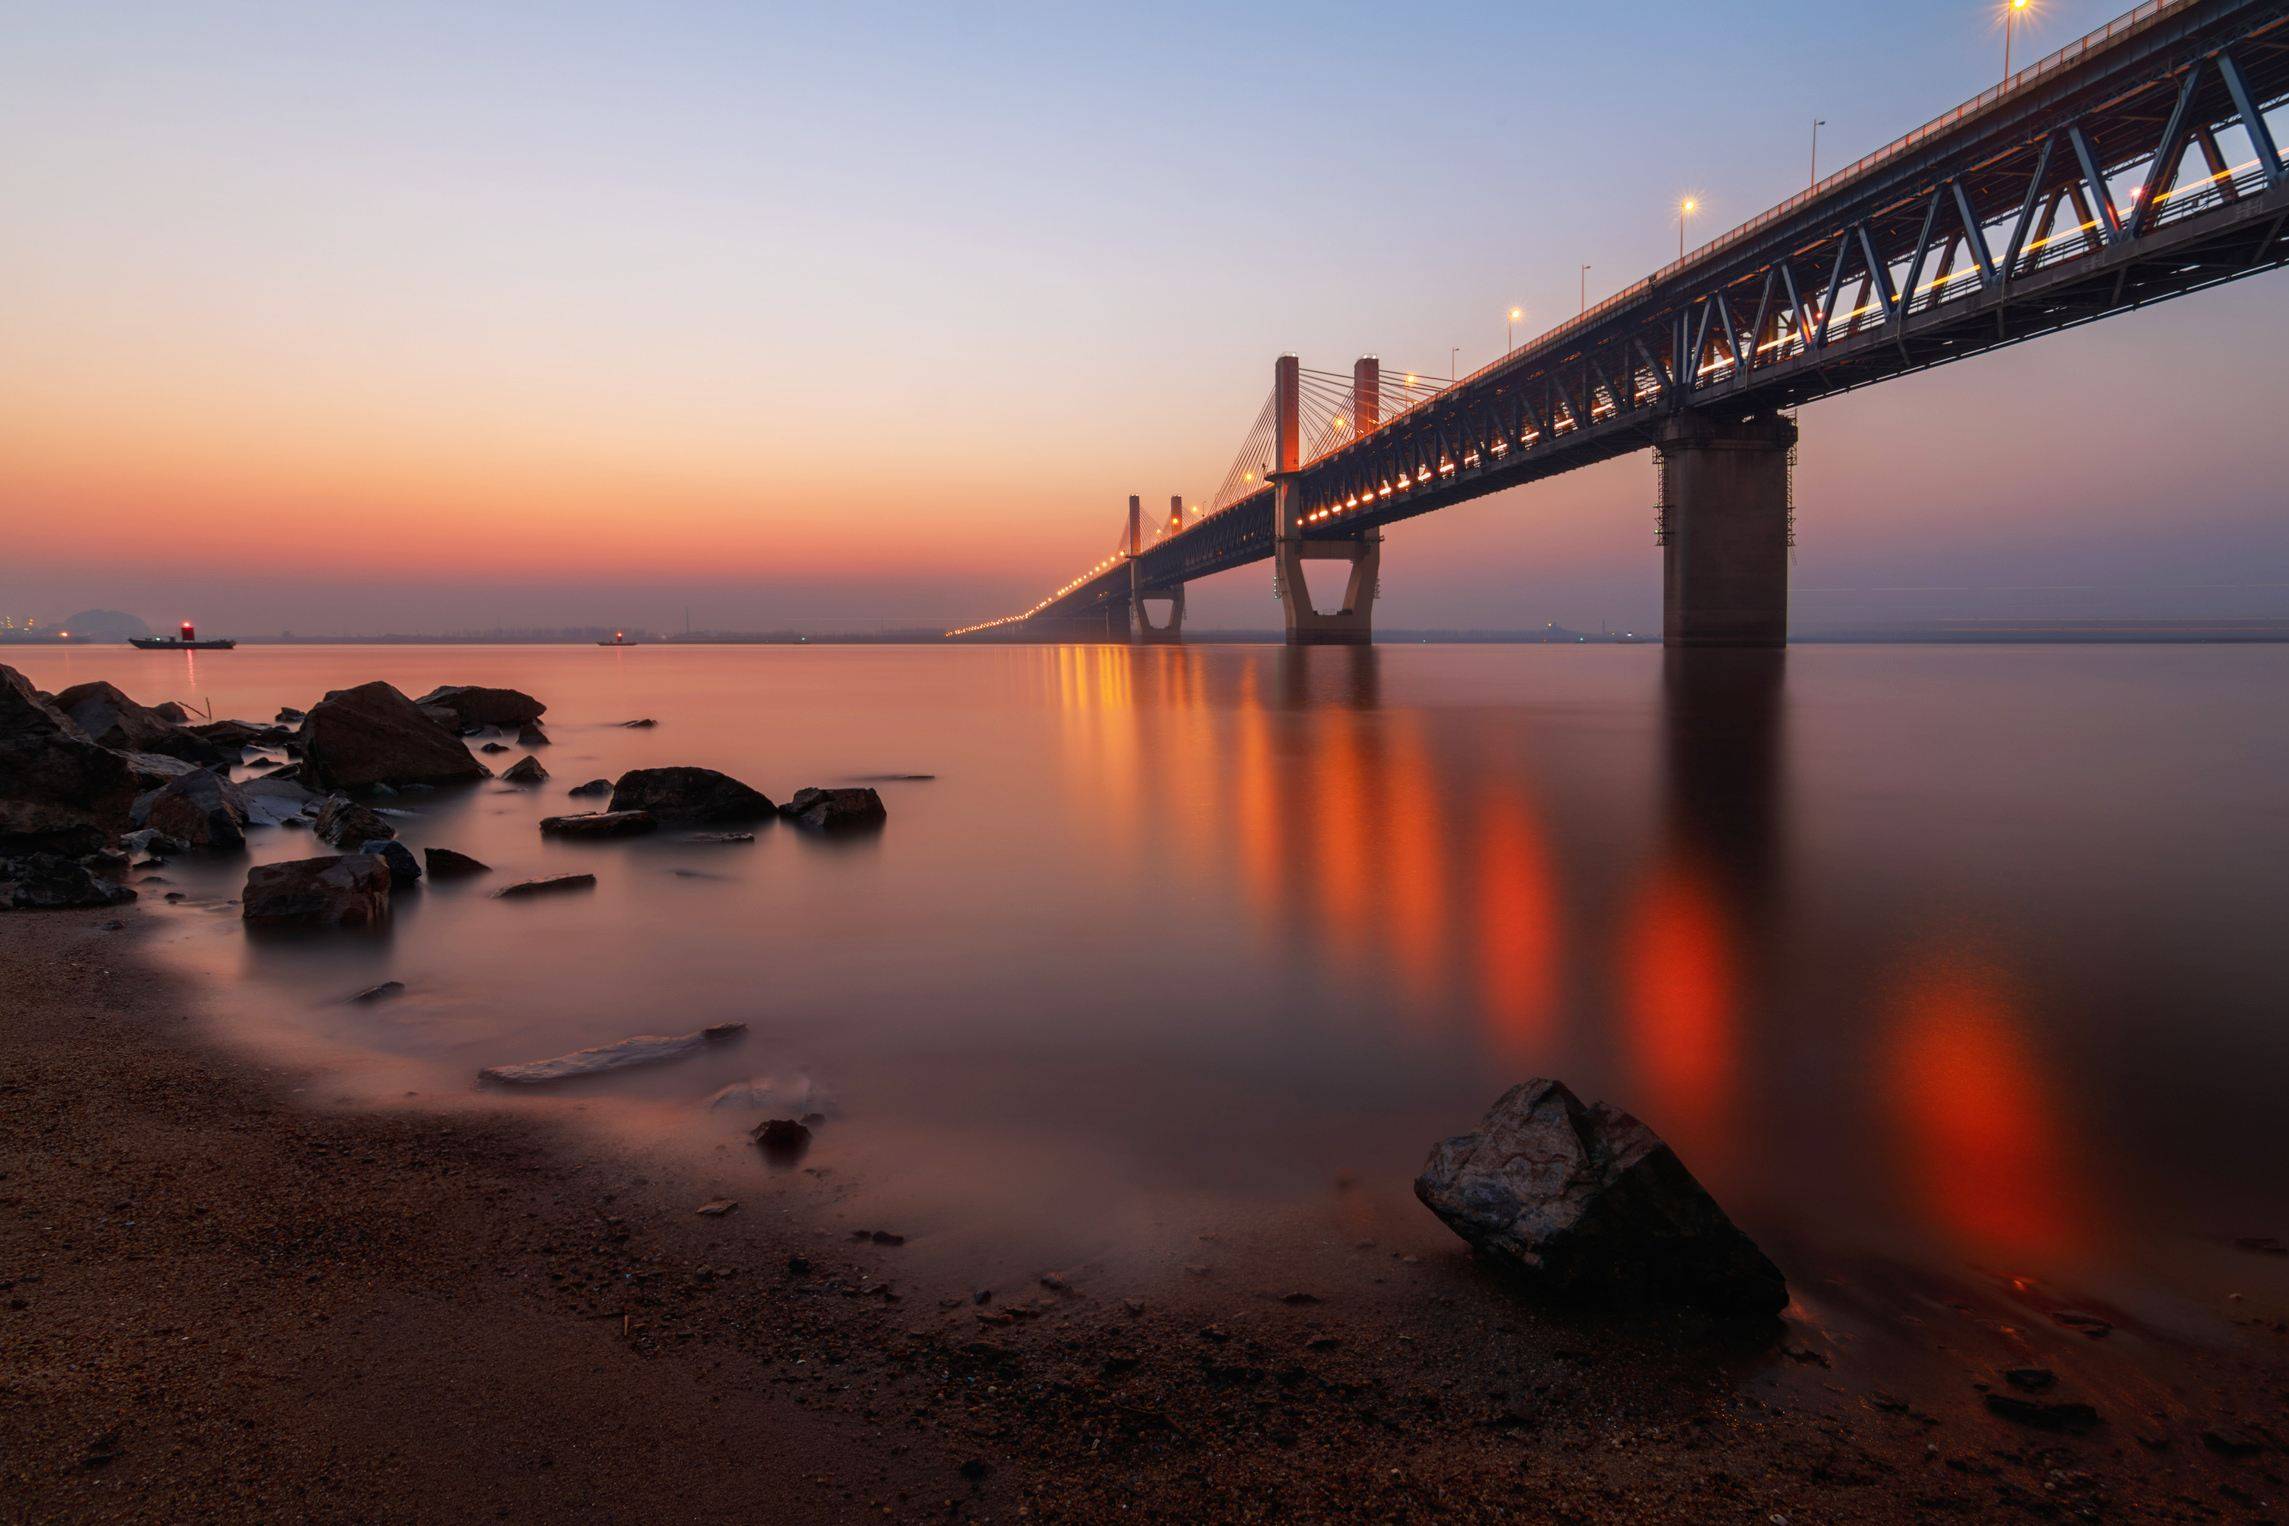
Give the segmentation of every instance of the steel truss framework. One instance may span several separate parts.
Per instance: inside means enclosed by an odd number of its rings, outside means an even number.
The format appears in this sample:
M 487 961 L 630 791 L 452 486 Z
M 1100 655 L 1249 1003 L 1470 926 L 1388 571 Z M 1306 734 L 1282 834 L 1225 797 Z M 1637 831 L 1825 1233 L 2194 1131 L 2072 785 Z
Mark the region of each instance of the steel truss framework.
M 2289 0 L 2178 0 L 2079 61 L 2022 85 L 1778 218 L 1722 238 L 1643 287 L 1304 465 L 1295 483 L 1306 538 L 1359 537 L 1395 521 L 1648 447 L 1663 417 L 1691 407 L 1734 419 L 1764 414 L 2126 311 L 2288 263 L 2289 184 L 2265 113 L 2289 95 Z M 1159 592 L 1272 554 L 1273 490 L 1266 487 L 1143 551 L 1138 585 Z M 1002 634 L 1125 614 L 1132 584 L 1126 561 L 1074 585 Z

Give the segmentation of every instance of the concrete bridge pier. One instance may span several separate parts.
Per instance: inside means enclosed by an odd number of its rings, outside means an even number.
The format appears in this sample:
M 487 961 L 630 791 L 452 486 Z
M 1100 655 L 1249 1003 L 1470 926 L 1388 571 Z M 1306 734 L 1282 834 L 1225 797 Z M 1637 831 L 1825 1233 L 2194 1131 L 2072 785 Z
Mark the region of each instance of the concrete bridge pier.
M 1379 573 L 1381 534 L 1370 531 L 1356 539 L 1308 540 L 1283 532 L 1277 543 L 1276 564 L 1280 596 L 1285 614 L 1286 641 L 1290 645 L 1367 645 L 1372 643 L 1372 611 Z M 1350 567 L 1342 605 L 1333 612 L 1322 612 L 1312 601 L 1304 567 L 1305 561 L 1346 561 Z M 1280 491 L 1284 498 L 1288 487 L 1283 482 Z
M 1148 590 L 1143 587 L 1141 566 L 1137 559 L 1141 544 L 1141 501 L 1133 494 L 1130 499 L 1130 603 L 1131 639 L 1135 645 L 1181 644 L 1185 604 L 1185 585 L 1180 582 L 1168 589 Z M 1171 498 L 1171 534 L 1183 528 L 1183 498 L 1178 495 Z M 1168 607 L 1165 618 L 1156 623 L 1147 604 L 1148 599 L 1164 600 Z
M 1791 534 L 1790 455 L 1799 435 L 1794 422 L 1774 414 L 1736 422 L 1687 411 L 1666 422 L 1655 447 L 1660 460 L 1662 488 L 1658 537 L 1664 556 L 1664 645 L 1670 647 L 1782 647 L 1787 641 L 1788 554 Z

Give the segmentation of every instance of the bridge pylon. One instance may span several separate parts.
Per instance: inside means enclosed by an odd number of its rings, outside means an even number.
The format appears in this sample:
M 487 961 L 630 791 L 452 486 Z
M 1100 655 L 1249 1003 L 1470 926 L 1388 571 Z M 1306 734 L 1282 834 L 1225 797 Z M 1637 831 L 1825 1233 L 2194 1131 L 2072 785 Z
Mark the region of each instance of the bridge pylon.
M 1167 589 L 1147 590 L 1143 583 L 1141 561 L 1141 498 L 1133 494 L 1129 500 L 1129 556 L 1130 560 L 1129 639 L 1135 645 L 1180 644 L 1185 607 L 1185 583 L 1179 582 Z M 1180 494 L 1171 497 L 1171 532 L 1182 528 L 1183 500 Z M 1147 599 L 1165 599 L 1170 607 L 1164 620 L 1156 623 L 1147 606 Z
M 1274 544 L 1275 587 L 1284 609 L 1286 642 L 1290 645 L 1366 645 L 1372 643 L 1372 608 L 1378 587 L 1381 533 L 1375 529 L 1340 538 L 1304 538 L 1300 521 L 1297 480 L 1301 465 L 1300 416 L 1300 362 L 1295 355 L 1282 355 L 1275 364 L 1275 437 L 1277 469 L 1269 474 L 1274 484 Z M 1331 613 L 1319 610 L 1312 601 L 1303 563 L 1310 560 L 1348 562 L 1349 574 L 1342 605 Z M 1369 405 L 1357 401 L 1362 393 L 1372 399 L 1376 394 L 1377 361 L 1364 357 L 1354 369 L 1354 407 L 1362 423 L 1369 423 Z
M 1729 420 L 1687 410 L 1666 421 L 1656 443 L 1661 485 L 1657 537 L 1664 559 L 1664 644 L 1668 647 L 1780 647 L 1786 645 L 1788 626 L 1788 555 L 1791 542 L 1790 457 L 1799 435 L 1794 421 L 1774 413 Z

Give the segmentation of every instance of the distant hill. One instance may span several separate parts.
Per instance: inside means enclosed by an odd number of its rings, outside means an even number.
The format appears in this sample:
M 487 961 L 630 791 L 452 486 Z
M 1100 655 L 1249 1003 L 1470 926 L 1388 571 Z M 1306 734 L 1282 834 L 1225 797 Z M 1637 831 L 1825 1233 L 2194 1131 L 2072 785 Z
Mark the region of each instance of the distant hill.
M 120 642 L 153 634 L 151 627 L 140 617 L 121 611 L 105 609 L 90 609 L 77 612 L 60 621 L 54 622 L 54 628 L 71 632 L 73 637 L 104 642 Z

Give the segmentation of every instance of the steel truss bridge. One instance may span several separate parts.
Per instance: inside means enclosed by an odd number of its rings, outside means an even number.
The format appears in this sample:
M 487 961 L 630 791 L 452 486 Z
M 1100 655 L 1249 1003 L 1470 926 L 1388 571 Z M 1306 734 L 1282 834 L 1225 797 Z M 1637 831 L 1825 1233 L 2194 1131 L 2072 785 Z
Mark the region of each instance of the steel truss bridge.
M 1022 613 L 950 633 L 957 636 L 1124 636 L 1146 597 L 1177 597 L 1186 582 L 1276 556 L 1370 555 L 1384 525 L 1652 446 L 1676 478 L 1683 420 L 1716 430 L 1774 420 L 1798 405 L 2272 269 L 2288 259 L 2289 192 L 2277 134 L 2289 128 L 2289 0 L 2151 0 L 1459 381 L 1391 380 L 1366 360 L 1349 377 L 1307 371 L 1283 356 L 1267 403 L 1217 495 L 1189 515 L 1179 505 L 1148 541 L 1134 505 L 1122 549 Z M 1704 597 L 1672 545 L 1670 639 L 1678 638 L 1677 605 Z M 1739 492 L 1705 476 L 1698 493 L 1712 524 L 1740 509 Z M 1693 507 L 1665 488 L 1657 538 L 1676 539 Z

